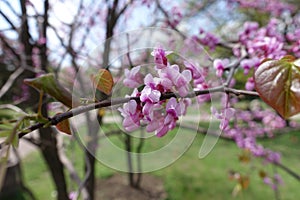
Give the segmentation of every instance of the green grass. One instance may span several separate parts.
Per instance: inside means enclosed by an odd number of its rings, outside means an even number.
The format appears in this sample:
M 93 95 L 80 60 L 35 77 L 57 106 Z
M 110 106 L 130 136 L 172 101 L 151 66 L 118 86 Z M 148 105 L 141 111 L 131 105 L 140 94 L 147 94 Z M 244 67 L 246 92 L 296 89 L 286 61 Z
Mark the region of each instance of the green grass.
M 265 166 L 260 164 L 261 159 L 255 159 L 249 164 L 244 164 L 238 161 L 238 156 L 241 152 L 234 143 L 229 141 L 219 140 L 212 152 L 204 159 L 198 159 L 198 153 L 204 137 L 202 135 L 198 135 L 191 146 L 185 154 L 173 164 L 158 171 L 151 173 L 159 177 L 164 181 L 165 188 L 168 193 L 168 200 L 195 199 L 212 199 L 216 200 L 233 199 L 231 192 L 237 183 L 228 179 L 228 170 L 234 170 L 246 175 L 250 175 L 250 184 L 248 188 L 237 195 L 235 199 L 239 200 L 266 199 L 274 199 L 274 193 L 272 189 L 264 184 L 258 174 L 259 169 L 265 170 L 268 174 L 272 174 L 273 169 L 270 165 Z M 54 199 L 55 190 L 49 173 L 39 153 L 36 152 L 26 158 L 23 165 L 26 184 L 34 193 L 38 199 Z M 291 133 L 284 135 L 272 140 L 265 140 L 261 142 L 271 149 L 280 151 L 283 156 L 282 163 L 296 172 L 300 173 L 300 164 L 299 160 L 300 156 L 299 148 L 300 144 L 300 133 L 291 132 Z M 293 200 L 300 196 L 300 183 L 284 171 L 277 169 L 278 173 L 282 175 L 284 183 L 279 190 L 281 199 L 288 200 Z M 83 154 L 75 143 L 66 139 L 66 145 L 68 149 L 68 153 L 76 168 L 80 171 L 82 177 L 83 161 Z M 173 137 L 171 133 L 162 139 L 154 138 L 146 140 L 144 151 L 149 151 L 157 148 L 166 143 Z M 97 162 L 96 173 L 97 177 L 106 178 L 117 172 Z M 122 144 L 117 136 L 112 136 L 112 140 L 117 146 Z M 68 179 L 70 190 L 76 188 Z

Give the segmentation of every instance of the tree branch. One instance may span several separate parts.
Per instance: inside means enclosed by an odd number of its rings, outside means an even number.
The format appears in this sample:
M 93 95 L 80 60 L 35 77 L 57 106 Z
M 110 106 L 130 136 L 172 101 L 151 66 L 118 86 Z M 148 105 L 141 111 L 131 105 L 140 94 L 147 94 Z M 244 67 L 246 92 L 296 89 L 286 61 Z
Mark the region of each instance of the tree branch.
M 17 31 L 17 28 L 9 18 L 0 10 L 0 14 L 6 21 L 11 27 L 13 30 Z
M 127 97 L 125 98 L 121 98 L 109 99 L 105 100 L 95 103 L 84 106 L 77 107 L 69 111 L 55 116 L 51 118 L 49 118 L 49 122 L 47 123 L 38 123 L 33 125 L 29 127 L 23 131 L 18 133 L 19 137 L 20 138 L 29 133 L 37 129 L 50 125 L 55 125 L 64 120 L 72 117 L 92 110 L 111 106 L 118 105 L 129 102 L 131 100 L 137 101 L 138 102 L 140 101 L 139 97 Z M 240 96 L 238 95 L 258 96 L 258 94 L 259 93 L 250 91 L 238 90 L 235 89 L 222 86 L 212 88 L 188 93 L 188 95 L 184 98 L 190 98 L 201 95 L 218 92 L 223 92 L 230 93 Z M 160 100 L 164 100 L 169 99 L 173 97 L 177 98 L 181 96 L 180 95 L 176 93 L 164 93 L 166 94 L 162 94 Z
M 11 87 L 17 78 L 23 73 L 24 69 L 25 68 L 19 67 L 18 69 L 11 74 L 6 82 L 0 90 L 0 100 L 1 98 Z

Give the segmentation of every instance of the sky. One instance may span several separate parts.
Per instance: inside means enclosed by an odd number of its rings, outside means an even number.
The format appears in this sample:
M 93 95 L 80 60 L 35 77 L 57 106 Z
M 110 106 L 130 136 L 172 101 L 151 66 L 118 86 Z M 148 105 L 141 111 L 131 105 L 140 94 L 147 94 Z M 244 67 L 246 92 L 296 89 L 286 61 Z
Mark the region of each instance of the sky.
M 52 11 L 48 21 L 54 26 L 63 27 L 61 22 L 66 23 L 71 23 L 73 20 L 77 11 L 77 8 L 80 0 L 50 0 L 50 4 L 52 7 Z M 148 26 L 156 16 L 150 15 L 153 10 L 153 7 L 148 8 L 145 6 L 129 10 L 130 16 L 130 20 L 126 21 L 127 15 L 123 18 L 122 18 L 116 31 L 118 33 L 137 29 L 144 26 Z M 214 28 L 214 24 L 208 16 L 213 12 L 218 15 L 218 10 L 223 10 L 224 12 L 220 12 L 223 16 L 222 16 L 218 17 L 224 20 L 228 20 L 224 16 L 229 16 L 225 11 L 227 11 L 224 1 L 219 1 L 219 3 L 212 7 L 210 11 L 207 11 L 206 15 L 199 15 L 187 23 L 183 22 L 178 28 L 193 34 L 197 34 L 200 26 L 207 30 Z M 14 23 L 20 23 L 17 17 L 7 7 L 4 1 L 8 1 L 17 12 L 20 13 L 19 0 L 0 0 L 0 9 L 11 18 Z M 87 44 L 89 49 L 93 49 L 100 45 L 100 44 L 94 42 L 95 40 L 100 41 L 104 39 L 104 28 L 98 28 L 97 31 L 92 32 Z M 59 49 L 60 43 L 52 29 L 48 29 L 47 35 L 49 48 L 57 50 L 58 57 L 60 54 Z M 36 19 L 30 19 L 29 24 L 32 36 L 37 41 L 38 35 Z M 43 8 L 43 0 L 30 0 L 38 12 L 42 14 Z M 96 0 L 97 5 L 91 4 L 91 0 L 85 0 L 85 5 L 90 9 L 96 9 L 101 8 L 100 5 L 103 0 Z M 167 9 L 170 9 L 171 5 L 180 5 L 184 0 L 166 0 L 166 2 L 163 6 Z M 9 28 L 9 26 L 0 15 L 0 30 Z M 4 31 L 10 38 L 15 39 L 18 35 L 12 31 Z M 29 5 L 28 10 L 29 15 L 33 15 L 37 12 L 30 6 Z M 65 32 L 61 30 L 57 33 L 63 38 L 65 33 Z M 104 27 L 104 24 L 96 25 Z M 103 8 L 102 12 L 105 12 L 105 8 Z M 68 36 L 64 37 L 68 38 Z M 125 1 L 127 0 L 120 0 Z

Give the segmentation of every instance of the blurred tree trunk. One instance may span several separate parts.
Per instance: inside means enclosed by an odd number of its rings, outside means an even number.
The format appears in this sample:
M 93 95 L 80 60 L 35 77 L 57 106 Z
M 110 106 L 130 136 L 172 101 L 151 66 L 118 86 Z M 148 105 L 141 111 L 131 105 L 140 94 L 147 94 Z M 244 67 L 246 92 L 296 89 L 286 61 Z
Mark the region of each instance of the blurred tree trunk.
M 57 200 L 68 200 L 67 187 L 64 172 L 64 167 L 62 163 L 59 158 L 57 146 L 57 141 L 56 136 L 50 127 L 39 129 L 40 143 L 40 149 L 50 171 L 57 190 Z M 48 23 L 48 16 L 49 4 L 48 0 L 44 0 L 44 5 L 43 22 L 40 26 L 40 33 L 39 38 L 43 37 L 46 38 L 46 34 Z M 47 42 L 39 45 L 40 53 L 40 59 L 41 69 L 46 72 L 48 63 L 47 50 Z M 20 0 L 22 9 L 22 13 L 25 13 L 23 20 L 27 18 L 26 6 L 26 0 Z M 42 104 L 42 114 L 44 117 L 48 117 L 47 103 Z M 27 22 L 23 21 L 25 29 L 21 29 L 24 31 L 25 35 L 29 35 L 28 27 Z M 29 40 L 29 36 L 24 44 L 25 48 L 30 48 L 25 46 L 30 45 Z M 37 99 L 29 98 L 36 103 L 39 101 Z M 25 56 L 31 58 L 31 53 Z M 31 65 L 32 67 L 32 60 Z
M 59 158 L 57 146 L 57 141 L 56 136 L 53 131 L 51 127 L 46 127 L 48 128 L 43 128 L 39 130 L 40 142 L 40 149 L 43 156 L 49 168 L 54 182 L 56 187 L 57 193 L 57 199 L 60 200 L 68 200 L 67 186 L 63 169 L 64 169 L 63 165 Z M 46 104 L 44 104 L 42 108 L 42 112 L 43 116 L 47 116 L 47 111 Z
M 86 114 L 88 129 L 88 134 L 91 139 L 87 144 L 87 149 L 85 152 L 85 159 L 87 163 L 85 163 L 85 171 L 88 176 L 86 184 L 87 189 L 90 195 L 90 200 L 94 200 L 95 176 L 95 158 L 96 148 L 98 144 L 97 138 L 97 134 L 99 130 L 99 128 L 102 124 L 103 116 L 101 116 L 98 111 L 97 116 L 97 120 L 99 124 L 96 128 L 94 125 L 95 123 L 91 122 L 90 116 L 88 113 Z M 118 0 L 114 0 L 112 7 L 109 7 L 107 16 L 106 21 L 106 34 L 105 36 L 106 40 L 104 46 L 104 50 L 102 58 L 103 58 L 102 68 L 104 68 L 108 69 L 110 49 L 111 47 L 111 41 L 110 39 L 113 35 L 113 31 L 117 21 L 118 16 L 117 11 Z
M 48 128 L 43 128 L 39 130 L 42 154 L 51 172 L 54 181 L 56 186 L 57 194 L 57 200 L 66 200 L 70 198 L 68 198 L 67 187 L 64 172 L 64 167 L 59 157 L 57 146 L 57 140 L 56 136 L 51 127 L 46 127 Z M 47 51 L 47 41 L 40 45 L 40 54 L 41 70 L 47 71 L 48 60 Z M 40 33 L 40 38 L 47 36 L 48 16 L 49 4 L 48 0 L 44 0 L 44 14 L 43 18 L 44 18 Z M 48 117 L 47 105 L 45 102 L 42 107 L 42 116 Z

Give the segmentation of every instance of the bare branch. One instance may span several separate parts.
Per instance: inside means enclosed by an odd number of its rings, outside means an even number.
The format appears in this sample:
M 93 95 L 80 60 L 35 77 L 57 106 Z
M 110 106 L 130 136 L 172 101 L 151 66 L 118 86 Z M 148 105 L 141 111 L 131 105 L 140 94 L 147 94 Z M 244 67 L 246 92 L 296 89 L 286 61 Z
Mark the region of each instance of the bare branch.
M 24 72 L 24 68 L 20 67 L 18 69 L 11 74 L 6 82 L 0 90 L 0 98 L 4 96 L 4 95 L 11 87 L 17 78 Z
M 0 10 L 0 14 L 12 28 L 13 30 L 17 31 L 17 28 L 9 18 Z
M 16 52 L 14 48 L 10 45 L 8 41 L 6 41 L 6 39 L 1 33 L 0 35 L 0 39 L 3 43 L 6 48 L 8 48 L 9 51 L 12 52 L 13 56 L 14 55 L 18 61 L 21 61 L 20 55 Z
M 16 12 L 16 11 L 10 3 L 6 0 L 2 1 L 8 6 L 8 9 L 9 7 L 13 14 L 14 12 L 15 16 L 20 17 L 19 13 Z

